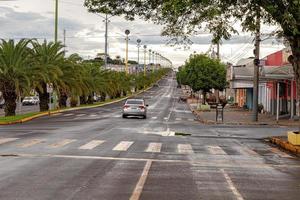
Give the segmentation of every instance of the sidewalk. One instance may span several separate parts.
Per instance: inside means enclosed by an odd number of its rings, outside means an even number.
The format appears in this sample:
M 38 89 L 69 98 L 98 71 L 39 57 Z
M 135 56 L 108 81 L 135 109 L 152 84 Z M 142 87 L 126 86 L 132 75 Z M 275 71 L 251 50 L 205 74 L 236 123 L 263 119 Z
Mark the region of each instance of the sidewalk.
M 224 119 L 223 124 L 234 125 L 272 125 L 276 126 L 277 125 L 282 126 L 297 127 L 300 125 L 300 121 L 297 121 L 289 119 L 281 119 L 277 122 L 275 116 L 267 114 L 259 114 L 259 118 L 258 122 L 252 122 L 252 115 L 251 111 L 246 111 L 241 108 L 232 108 L 228 106 L 227 105 L 224 109 Z M 188 101 L 187 102 L 190 108 L 197 117 L 202 123 L 209 124 L 216 124 L 216 109 L 212 107 L 211 111 L 198 111 L 197 108 L 197 104 L 196 104 L 194 99 L 188 99 Z

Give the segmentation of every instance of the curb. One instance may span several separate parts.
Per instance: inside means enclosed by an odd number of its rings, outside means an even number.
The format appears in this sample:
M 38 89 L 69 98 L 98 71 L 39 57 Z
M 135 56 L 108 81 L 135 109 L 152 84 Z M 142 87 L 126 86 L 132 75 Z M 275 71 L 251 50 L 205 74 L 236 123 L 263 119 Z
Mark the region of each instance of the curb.
M 293 145 L 287 141 L 282 139 L 283 138 L 277 137 L 271 137 L 269 141 L 273 144 L 274 144 L 285 150 L 295 154 L 298 155 L 300 155 L 300 146 L 297 146 Z
M 47 116 L 51 116 L 51 114 L 63 113 L 64 112 L 78 110 L 86 109 L 100 107 L 112 104 L 117 103 L 122 101 L 140 94 L 151 89 L 153 86 L 152 84 L 150 87 L 146 88 L 146 89 L 122 98 L 117 100 L 101 104 L 98 105 L 94 105 L 82 107 L 66 109 L 54 111 L 40 113 L 30 117 L 24 118 L 20 120 L 9 122 L 0 122 L 0 125 L 11 125 L 23 123 L 27 122 L 40 117 Z

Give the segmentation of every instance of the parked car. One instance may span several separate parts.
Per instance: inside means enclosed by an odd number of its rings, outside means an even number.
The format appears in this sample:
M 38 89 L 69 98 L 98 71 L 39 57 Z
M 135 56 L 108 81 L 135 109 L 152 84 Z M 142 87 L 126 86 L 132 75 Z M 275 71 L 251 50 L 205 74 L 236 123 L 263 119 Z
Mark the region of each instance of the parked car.
M 0 109 L 4 108 L 5 104 L 5 100 L 2 98 L 0 98 Z
M 27 105 L 38 105 L 39 103 L 39 98 L 35 96 L 31 96 L 33 97 L 25 97 L 22 102 L 23 107 L 24 106 Z
M 144 118 L 145 120 L 147 117 L 147 109 L 148 105 L 146 105 L 144 100 L 142 99 L 128 99 L 125 103 L 123 107 L 123 111 L 122 114 L 123 118 L 126 118 L 128 116 L 140 116 Z

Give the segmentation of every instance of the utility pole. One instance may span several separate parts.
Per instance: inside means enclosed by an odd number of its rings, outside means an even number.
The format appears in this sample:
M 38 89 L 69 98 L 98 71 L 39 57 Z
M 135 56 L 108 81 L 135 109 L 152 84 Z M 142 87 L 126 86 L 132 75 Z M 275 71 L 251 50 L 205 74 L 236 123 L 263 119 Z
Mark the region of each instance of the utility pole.
M 58 0 L 56 0 L 55 3 L 55 41 L 54 39 L 55 43 L 58 41 Z
M 218 39 L 217 46 L 217 59 L 220 60 L 220 42 Z M 219 96 L 219 91 L 217 88 L 215 91 L 216 101 L 216 103 L 219 104 L 220 102 L 220 97 L 219 99 L 220 94 Z
M 105 23 L 105 69 L 107 69 L 108 51 L 108 27 L 109 19 L 108 21 L 108 16 L 106 13 L 104 21 Z
M 256 29 L 255 44 L 255 48 L 254 52 L 255 56 L 254 63 L 254 69 L 253 88 L 253 114 L 252 121 L 256 122 L 257 120 L 258 122 L 258 103 L 259 85 L 259 74 L 260 56 L 260 44 L 261 40 L 260 37 L 261 21 L 261 17 L 260 13 L 261 11 L 259 6 L 257 9 Z

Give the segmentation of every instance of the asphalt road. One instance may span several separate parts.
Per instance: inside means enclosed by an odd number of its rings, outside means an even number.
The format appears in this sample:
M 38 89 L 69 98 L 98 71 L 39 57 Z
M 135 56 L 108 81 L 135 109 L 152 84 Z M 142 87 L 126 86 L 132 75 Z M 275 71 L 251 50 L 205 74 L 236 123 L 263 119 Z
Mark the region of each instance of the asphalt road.
M 145 98 L 149 106 L 147 119 L 129 118 L 124 120 L 121 116 L 121 110 L 122 102 L 102 107 L 61 113 L 54 116 L 41 118 L 24 124 L 0 127 L 0 199 L 11 200 L 21 199 L 28 200 L 64 200 L 68 199 L 89 200 L 95 199 L 112 200 L 126 199 L 137 200 L 155 200 L 232 199 L 260 199 L 265 200 L 272 199 L 300 199 L 300 160 L 265 143 L 262 138 L 272 135 L 282 135 L 288 128 L 280 127 L 210 126 L 203 125 L 196 121 L 184 102 L 178 102 L 179 90 L 171 76 L 162 80 L 159 87 L 151 89 L 140 96 Z M 188 133 L 192 136 L 175 136 L 174 133 Z

